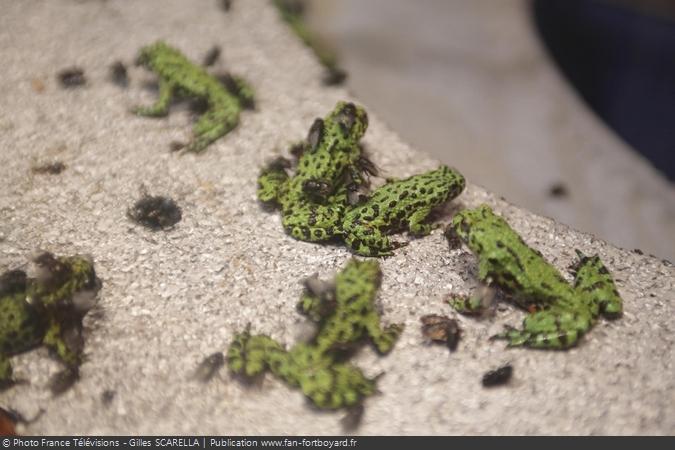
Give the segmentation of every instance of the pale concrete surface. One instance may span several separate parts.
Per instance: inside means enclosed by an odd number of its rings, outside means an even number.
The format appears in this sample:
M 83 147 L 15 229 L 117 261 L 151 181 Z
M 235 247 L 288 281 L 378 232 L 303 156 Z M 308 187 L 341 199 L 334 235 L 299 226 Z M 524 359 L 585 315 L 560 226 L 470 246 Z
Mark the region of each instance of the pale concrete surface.
M 204 2 L 201 10 L 181 0 L 96 2 L 5 0 L 0 18 L 0 46 L 3 50 L 0 155 L 0 270 L 21 266 L 37 247 L 62 254 L 91 253 L 104 286 L 99 295 L 101 313 L 86 317 L 86 359 L 80 381 L 63 396 L 52 398 L 45 383 L 61 367 L 42 348 L 13 359 L 17 377 L 31 381 L 0 393 L 0 407 L 15 408 L 29 417 L 43 407 L 47 412 L 25 431 L 32 434 L 181 434 L 341 434 L 340 413 L 320 413 L 309 407 L 301 393 L 268 376 L 260 387 L 244 387 L 224 370 L 207 385 L 190 379 L 200 360 L 212 352 L 225 349 L 234 334 L 251 322 L 254 330 L 291 344 L 307 333 L 307 322 L 294 309 L 302 289 L 300 280 L 316 272 L 326 279 L 343 266 L 350 255 L 344 248 L 298 242 L 283 234 L 278 215 L 262 211 L 255 199 L 256 177 L 263 162 L 284 151 L 288 143 L 304 136 L 314 117 L 323 115 L 348 93 L 320 86 L 321 68 L 288 31 L 264 0 L 239 1 L 227 16 L 216 9 L 216 2 Z M 423 345 L 418 318 L 427 313 L 453 314 L 442 300 L 450 292 L 467 292 L 475 286 L 475 260 L 465 249 L 450 251 L 439 229 L 381 261 L 384 277 L 379 302 L 385 323 L 404 322 L 407 328 L 389 357 L 378 357 L 369 347 L 360 352 L 355 361 L 370 376 L 385 372 L 378 384 L 382 394 L 369 398 L 359 434 L 671 434 L 675 432 L 675 394 L 673 335 L 675 269 L 659 260 L 612 247 L 601 240 L 514 207 L 472 184 L 454 204 L 469 207 L 488 201 L 534 246 L 563 271 L 574 259 L 574 248 L 590 253 L 598 252 L 614 275 L 625 304 L 626 316 L 615 322 L 601 321 L 578 348 L 565 352 L 509 350 L 487 338 L 507 323 L 516 325 L 523 314 L 505 306 L 494 319 L 480 321 L 459 317 L 464 335 L 457 352 Z M 240 127 L 199 156 L 169 154 L 169 142 L 188 135 L 188 115 L 176 111 L 161 121 L 132 116 L 129 107 L 151 101 L 154 95 L 141 87 L 152 76 L 134 67 L 128 91 L 107 83 L 107 66 L 118 57 L 130 62 L 141 45 L 163 38 L 197 60 L 214 44 L 222 45 L 225 59 L 216 69 L 230 68 L 250 80 L 258 94 L 258 111 L 244 114 Z M 387 175 L 404 176 L 435 167 L 439 164 L 405 144 L 373 114 L 365 141 L 374 159 Z M 172 195 L 183 208 L 184 218 L 173 231 L 153 233 L 127 222 L 124 211 L 137 199 L 141 183 L 152 193 Z M 88 87 L 67 92 L 56 85 L 55 72 L 74 63 L 86 69 Z M 510 360 L 516 372 L 510 386 L 486 390 L 479 383 L 484 372 Z M 59 176 L 31 176 L 32 163 L 60 159 L 69 167 Z M 109 388 L 117 394 L 107 407 L 100 395 Z M 44 92 L 34 91 L 32 79 L 43 79 Z
M 404 0 L 314 0 L 308 17 L 314 29 L 340 53 L 342 65 L 349 71 L 348 87 L 406 140 L 441 161 L 458 166 L 476 183 L 502 195 L 514 203 L 582 230 L 594 233 L 623 248 L 638 248 L 662 257 L 675 259 L 675 187 L 638 154 L 625 144 L 592 113 L 558 72 L 539 40 L 530 17 L 528 0 L 422 0 L 413 2 Z M 564 182 L 569 192 L 568 198 L 553 198 L 548 195 L 550 186 Z

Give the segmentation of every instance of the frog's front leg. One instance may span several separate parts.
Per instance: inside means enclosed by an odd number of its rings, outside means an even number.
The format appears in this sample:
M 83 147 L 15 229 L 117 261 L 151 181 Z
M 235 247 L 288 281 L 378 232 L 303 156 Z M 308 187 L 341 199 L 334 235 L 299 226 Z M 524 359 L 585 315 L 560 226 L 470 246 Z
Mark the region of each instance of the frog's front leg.
M 258 178 L 258 187 L 257 194 L 258 198 L 261 202 L 268 203 L 277 201 L 281 196 L 284 186 L 288 183 L 289 177 L 285 169 L 288 166 L 290 166 L 290 162 L 283 158 L 279 158 L 271 163 L 263 170 Z
M 436 226 L 424 223 L 432 208 L 430 207 L 424 207 L 417 210 L 412 214 L 408 220 L 408 224 L 410 233 L 416 236 L 424 236 L 429 234 Z
M 366 323 L 365 324 L 367 332 L 379 353 L 384 354 L 389 353 L 402 332 L 404 328 L 404 324 L 392 324 L 382 328 L 380 322 L 379 316 L 376 312 L 372 312 L 366 319 Z
M 613 278 L 598 256 L 586 257 L 578 250 L 579 261 L 573 268 L 576 272 L 574 289 L 582 296 L 598 308 L 598 310 L 605 318 L 612 319 L 620 317 L 622 313 L 622 300 L 616 288 Z
M 561 310 L 557 308 L 552 308 L 547 310 L 539 311 L 529 315 L 523 320 L 523 326 L 521 330 L 508 327 L 506 331 L 493 337 L 495 339 L 502 339 L 507 340 L 509 346 L 523 346 L 544 349 L 565 349 L 575 346 L 582 335 L 592 327 L 594 321 L 591 315 L 584 312 L 574 312 Z
M 176 86 L 174 83 L 160 79 L 159 84 L 159 95 L 157 101 L 152 106 L 146 107 L 138 107 L 134 109 L 134 113 L 141 116 L 152 117 L 163 117 L 168 114 L 169 108 L 175 92 Z
M 43 344 L 52 350 L 63 363 L 67 365 L 69 369 L 77 369 L 81 363 L 81 355 L 79 349 L 76 351 L 71 348 L 64 338 L 64 333 L 65 331 L 61 323 L 53 321 L 48 328 L 43 339 Z

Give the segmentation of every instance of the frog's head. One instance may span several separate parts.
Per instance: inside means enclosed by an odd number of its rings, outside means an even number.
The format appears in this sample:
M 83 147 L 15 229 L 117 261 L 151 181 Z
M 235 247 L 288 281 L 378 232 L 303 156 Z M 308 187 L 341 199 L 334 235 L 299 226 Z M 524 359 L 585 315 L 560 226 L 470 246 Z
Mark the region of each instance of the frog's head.
M 361 107 L 357 106 L 350 102 L 338 102 L 335 108 L 329 116 L 328 120 L 334 123 L 338 126 L 343 138 L 351 141 L 355 143 L 362 138 L 366 131 L 368 126 L 368 117 L 366 111 Z
M 319 118 L 315 120 L 309 131 L 306 143 L 306 148 L 299 166 L 307 174 L 307 178 L 302 187 L 304 192 L 318 201 L 322 201 L 334 192 L 337 183 L 343 180 L 345 168 L 356 163 L 361 153 L 358 143 L 368 127 L 368 116 L 364 109 L 351 103 L 339 102 L 336 107 L 325 120 Z
M 483 223 L 495 215 L 492 210 L 487 204 L 481 204 L 478 208 L 465 210 L 461 211 L 454 216 L 452 222 L 452 229 L 457 237 L 466 243 L 471 242 L 469 237 L 473 229 L 476 224 Z
M 67 305 L 73 307 L 77 312 L 84 314 L 94 306 L 96 296 L 102 285 L 101 280 L 96 276 L 92 258 L 88 256 L 56 257 L 52 254 L 47 252 L 43 252 L 32 258 L 35 280 L 30 290 L 29 297 L 30 302 L 37 302 L 44 307 L 50 307 Z
M 171 48 L 167 44 L 162 41 L 158 41 L 154 43 L 143 47 L 142 47 L 139 52 L 136 58 L 135 63 L 136 66 L 143 66 L 149 69 L 152 69 L 156 61 L 161 55 L 171 51 Z

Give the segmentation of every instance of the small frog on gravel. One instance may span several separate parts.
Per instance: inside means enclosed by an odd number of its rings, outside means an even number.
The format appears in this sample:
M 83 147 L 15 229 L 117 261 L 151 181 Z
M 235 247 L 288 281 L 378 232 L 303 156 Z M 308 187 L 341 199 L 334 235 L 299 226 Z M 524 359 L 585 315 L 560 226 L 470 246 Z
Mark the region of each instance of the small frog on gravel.
M 376 392 L 376 380 L 368 378 L 356 367 L 346 362 L 346 357 L 368 336 L 379 352 L 384 354 L 389 352 L 403 329 L 402 325 L 392 325 L 382 328 L 374 303 L 381 280 L 381 273 L 377 262 L 351 259 L 331 284 L 308 282 L 297 308 L 318 323 L 315 335 L 307 342 L 299 343 L 287 351 L 282 345 L 265 335 L 251 335 L 248 329 L 236 335 L 228 350 L 227 359 L 231 372 L 248 378 L 257 376 L 269 370 L 292 386 L 297 386 L 318 408 L 335 409 L 359 405 L 364 398 Z
M 0 276 L 0 386 L 7 387 L 13 383 L 10 359 L 14 355 L 28 351 L 41 345 L 45 345 L 68 367 L 67 371 L 76 374 L 82 361 L 82 318 L 94 306 L 96 294 L 101 289 L 101 281 L 96 275 L 92 260 L 84 256 L 58 257 L 46 252 L 32 259 L 37 273 L 35 278 L 30 277 L 22 270 L 7 271 Z
M 293 208 L 306 203 L 327 204 L 336 203 L 334 196 L 347 180 L 349 185 L 360 185 L 366 183 L 365 174 L 372 165 L 364 160 L 363 152 L 359 142 L 365 133 L 368 126 L 368 116 L 364 109 L 351 103 L 339 102 L 333 110 L 325 119 L 317 118 L 311 126 L 306 140 L 303 144 L 294 175 L 290 177 L 286 171 L 291 166 L 290 161 L 280 158 L 276 159 L 263 170 L 258 180 L 258 197 L 261 202 L 279 205 L 284 217 L 296 214 Z
M 324 119 L 316 119 L 310 129 L 306 141 L 302 146 L 295 173 L 291 177 L 287 172 L 292 163 L 284 158 L 278 158 L 265 167 L 258 179 L 258 199 L 265 204 L 281 207 L 283 229 L 297 239 L 308 241 L 321 241 L 331 238 L 343 215 L 345 206 L 349 204 L 349 194 L 367 183 L 367 175 L 375 173 L 375 168 L 365 156 L 359 142 L 368 127 L 368 117 L 364 109 L 351 103 L 339 102 L 333 111 Z
M 159 97 L 156 103 L 149 107 L 140 107 L 135 109 L 135 113 L 143 116 L 160 117 L 167 116 L 172 99 L 177 94 L 206 102 L 207 110 L 196 123 L 193 129 L 193 140 L 185 147 L 185 151 L 199 153 L 212 143 L 236 127 L 240 113 L 245 106 L 253 103 L 253 90 L 242 78 L 231 76 L 232 82 L 225 86 L 198 65 L 191 63 L 183 54 L 161 41 L 141 48 L 136 62 L 159 75 Z
M 509 327 L 494 338 L 507 340 L 510 346 L 523 346 L 546 349 L 565 349 L 576 345 L 581 336 L 593 326 L 600 314 L 611 320 L 622 315 L 622 302 L 611 275 L 598 256 L 587 257 L 577 250 L 579 260 L 573 267 L 575 279 L 573 284 L 568 283 L 553 265 L 547 262 L 539 252 L 529 247 L 504 219 L 494 213 L 488 205 L 482 205 L 475 209 L 461 211 L 454 218 L 447 234 L 459 237 L 478 256 L 478 279 L 487 284 L 495 284 L 519 306 L 530 311 L 520 330 Z M 477 297 L 465 298 L 455 297 L 450 300 L 450 304 L 461 313 L 474 313 L 482 309 L 482 300 Z
M 346 243 L 355 253 L 365 256 L 387 256 L 393 254 L 392 250 L 402 245 L 391 243 L 386 235 L 407 229 L 414 235 L 421 236 L 429 234 L 434 226 L 424 223 L 432 209 L 459 195 L 465 187 L 465 179 L 460 173 L 446 166 L 442 166 L 437 169 L 402 180 L 390 181 L 374 191 L 364 204 L 349 207 L 346 211 L 340 232 Z

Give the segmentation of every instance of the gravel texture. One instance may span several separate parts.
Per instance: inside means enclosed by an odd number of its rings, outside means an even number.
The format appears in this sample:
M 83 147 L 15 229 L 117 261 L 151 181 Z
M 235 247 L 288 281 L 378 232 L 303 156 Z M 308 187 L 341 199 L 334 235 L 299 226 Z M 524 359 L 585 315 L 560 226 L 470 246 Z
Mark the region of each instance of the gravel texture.
M 217 1 L 189 2 L 177 0 L 114 1 L 4 1 L 0 18 L 0 46 L 3 50 L 0 115 L 0 271 L 21 266 L 37 248 L 61 254 L 91 253 L 103 282 L 98 310 L 86 317 L 86 357 L 81 380 L 65 394 L 53 398 L 46 386 L 49 377 L 61 368 L 41 349 L 13 358 L 16 376 L 31 381 L 0 393 L 0 406 L 16 409 L 29 417 L 42 408 L 46 414 L 23 431 L 32 434 L 339 434 L 341 414 L 312 410 L 301 393 L 268 376 L 257 386 L 244 386 L 222 370 L 207 385 L 191 379 L 200 361 L 215 351 L 225 350 L 233 334 L 250 322 L 255 332 L 266 333 L 289 345 L 308 334 L 308 323 L 293 308 L 302 290 L 300 280 L 315 273 L 327 279 L 343 266 L 350 255 L 344 248 L 297 242 L 283 233 L 278 214 L 262 211 L 256 200 L 256 176 L 261 165 L 304 136 L 314 117 L 325 115 L 348 92 L 320 86 L 322 69 L 278 19 L 276 12 L 263 0 L 236 1 L 228 14 L 219 10 Z M 379 357 L 367 346 L 354 358 L 369 376 L 385 373 L 378 384 L 381 394 L 368 399 L 360 434 L 673 434 L 675 430 L 675 392 L 673 332 L 675 270 L 656 258 L 612 247 L 599 239 L 513 207 L 472 184 L 440 219 L 447 224 L 454 208 L 489 203 L 563 272 L 574 259 L 574 249 L 600 254 L 615 277 L 625 304 L 625 317 L 615 322 L 600 321 L 578 348 L 565 352 L 504 349 L 504 343 L 487 341 L 504 323 L 517 324 L 523 314 L 504 304 L 493 318 L 481 320 L 457 317 L 464 332 L 457 351 L 424 344 L 419 317 L 432 313 L 455 316 L 443 300 L 450 292 L 467 293 L 476 286 L 475 258 L 465 249 L 450 251 L 440 230 L 397 251 L 395 256 L 381 261 L 384 277 L 379 303 L 385 323 L 404 322 L 407 328 L 389 357 Z M 155 99 L 147 84 L 154 76 L 131 64 L 139 47 L 161 38 L 182 50 L 198 62 L 214 44 L 224 51 L 212 70 L 232 70 L 250 80 L 257 92 L 257 111 L 243 113 L 240 127 L 198 156 L 169 153 L 170 142 L 187 138 L 190 127 L 189 109 L 176 107 L 167 119 L 133 117 L 129 108 Z M 436 167 L 436 162 L 410 148 L 373 115 L 364 141 L 384 175 L 402 177 Z M 171 196 L 182 209 L 183 218 L 172 230 L 153 232 L 130 222 L 125 214 L 145 189 L 151 195 Z M 483 389 L 482 374 L 509 361 L 515 372 L 508 386 Z M 72 65 L 83 68 L 88 83 L 81 88 L 62 89 L 56 73 Z M 123 89 L 108 80 L 109 66 L 119 59 L 129 64 L 129 88 Z M 60 175 L 33 174 L 30 167 L 59 160 L 67 166 Z

